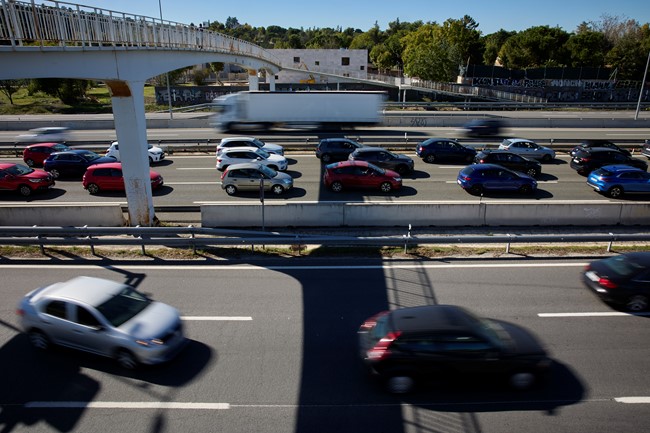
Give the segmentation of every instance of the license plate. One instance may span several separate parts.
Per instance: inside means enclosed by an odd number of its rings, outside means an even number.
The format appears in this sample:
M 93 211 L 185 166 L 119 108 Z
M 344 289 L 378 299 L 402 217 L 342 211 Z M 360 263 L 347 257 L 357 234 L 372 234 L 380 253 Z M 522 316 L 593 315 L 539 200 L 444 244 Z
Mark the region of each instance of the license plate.
M 586 277 L 592 281 L 597 282 L 598 282 L 600 278 L 592 271 L 587 271 L 585 274 Z

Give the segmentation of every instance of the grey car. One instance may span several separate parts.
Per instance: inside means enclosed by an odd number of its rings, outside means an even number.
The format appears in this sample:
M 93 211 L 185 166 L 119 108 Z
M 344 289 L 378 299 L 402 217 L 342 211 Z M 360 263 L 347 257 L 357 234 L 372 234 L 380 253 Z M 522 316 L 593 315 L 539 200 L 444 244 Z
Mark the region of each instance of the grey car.
M 113 358 L 124 368 L 132 369 L 141 364 L 157 364 L 170 360 L 180 352 L 187 343 L 179 313 L 176 309 L 166 304 L 155 301 L 128 285 L 104 279 L 81 276 L 65 282 L 59 282 L 33 290 L 23 298 L 17 311 L 23 331 L 27 333 L 33 346 L 44 351 L 54 344 Z
M 414 163 L 413 159 L 406 155 L 393 153 L 385 149 L 378 147 L 363 147 L 357 149 L 350 154 L 348 159 L 352 161 L 366 161 L 382 168 L 389 169 L 403 175 L 414 170 Z
M 293 178 L 288 174 L 279 172 L 263 164 L 257 163 L 243 163 L 230 165 L 223 173 L 221 179 L 222 182 L 221 187 L 225 190 L 228 195 L 235 195 L 239 191 L 259 191 L 261 182 L 264 181 L 264 191 L 270 191 L 276 195 L 280 195 L 287 191 L 293 187 Z
M 499 150 L 506 150 L 527 158 L 539 159 L 544 162 L 549 162 L 555 159 L 556 155 L 554 149 L 539 145 L 532 140 L 517 138 L 505 138 L 499 146 Z

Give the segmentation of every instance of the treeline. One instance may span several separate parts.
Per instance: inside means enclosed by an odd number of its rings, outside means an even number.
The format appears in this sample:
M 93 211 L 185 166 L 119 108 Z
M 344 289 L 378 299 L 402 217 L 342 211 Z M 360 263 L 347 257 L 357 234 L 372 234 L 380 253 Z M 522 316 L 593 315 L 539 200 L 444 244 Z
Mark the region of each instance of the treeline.
M 605 15 L 598 21 L 581 23 L 572 33 L 558 27 L 536 26 L 517 32 L 502 29 L 494 33 L 483 35 L 474 19 L 467 15 L 459 19 L 448 19 L 442 23 L 417 21 L 412 23 L 395 20 L 384 31 L 376 24 L 367 31 L 349 28 L 286 29 L 278 26 L 254 27 L 248 24 L 240 24 L 237 18 L 229 17 L 224 23 L 216 22 L 210 23 L 208 28 L 267 48 L 302 49 L 368 49 L 369 62 L 382 71 L 401 70 L 407 75 L 434 81 L 455 81 L 461 67 L 468 64 L 497 65 L 512 69 L 523 69 L 543 67 L 605 67 L 617 69 L 617 79 L 641 80 L 650 48 L 650 23 L 640 24 L 634 19 Z

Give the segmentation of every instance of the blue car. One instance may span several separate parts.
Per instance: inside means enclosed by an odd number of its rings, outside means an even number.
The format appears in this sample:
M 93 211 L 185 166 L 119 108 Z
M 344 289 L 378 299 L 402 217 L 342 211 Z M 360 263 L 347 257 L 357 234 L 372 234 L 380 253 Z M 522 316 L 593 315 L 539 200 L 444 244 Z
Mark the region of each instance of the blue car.
M 478 195 L 484 192 L 495 191 L 515 191 L 524 194 L 531 194 L 535 192 L 537 188 L 537 181 L 528 175 L 510 170 L 495 164 L 474 164 L 461 169 L 457 178 L 457 183 L 465 190 L 474 195 Z
M 643 193 L 650 194 L 650 174 L 641 169 L 625 165 L 607 165 L 593 171 L 588 176 L 587 183 L 597 191 L 614 198 L 618 198 L 625 194 L 634 193 Z
M 44 161 L 44 170 L 49 172 L 54 179 L 65 176 L 74 177 L 81 177 L 90 165 L 112 162 L 116 162 L 116 158 L 103 156 L 88 150 L 70 150 L 61 152 L 53 153 Z

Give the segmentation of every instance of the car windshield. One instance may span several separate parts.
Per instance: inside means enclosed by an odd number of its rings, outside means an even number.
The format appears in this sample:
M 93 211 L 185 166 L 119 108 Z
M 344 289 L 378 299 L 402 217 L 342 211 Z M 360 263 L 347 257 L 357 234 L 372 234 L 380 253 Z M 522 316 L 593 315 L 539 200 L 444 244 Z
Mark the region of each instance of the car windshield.
M 502 145 L 507 146 L 511 145 L 513 142 L 513 141 L 509 139 L 505 139 L 502 141 Z
M 257 155 L 265 159 L 268 159 L 270 155 L 269 153 L 262 149 L 257 149 L 255 152 Z
M 54 144 L 56 145 L 52 146 L 54 151 L 57 152 L 67 151 L 71 149 L 67 146 L 63 144 Z
M 96 160 L 97 159 L 101 156 L 91 151 L 86 151 L 82 153 L 79 154 L 87 160 L 90 161 Z
M 369 163 L 368 166 L 371 169 L 375 171 L 381 175 L 383 175 L 386 173 L 385 169 L 379 167 L 375 165 Z
M 626 277 L 634 274 L 643 269 L 644 267 L 634 262 L 627 257 L 622 255 L 612 257 L 604 260 L 603 263 L 605 266 L 620 276 Z
M 122 291 L 115 295 L 110 299 L 97 307 L 97 309 L 114 327 L 118 327 L 134 317 L 153 302 L 143 294 L 137 291 L 130 286 L 126 286 Z
M 260 165 L 259 169 L 266 177 L 270 179 L 276 177 L 278 172 L 269 167 L 265 165 Z
M 264 147 L 265 143 L 264 142 L 256 138 L 252 140 L 252 143 L 254 143 L 254 145 L 260 148 Z
M 31 168 L 21 164 L 17 164 L 13 166 L 6 169 L 5 171 L 10 174 L 16 176 L 25 175 L 34 172 L 34 169 Z
M 478 317 L 467 311 L 466 312 L 466 316 L 473 330 L 488 340 L 497 347 L 504 347 L 509 344 L 510 336 L 498 323 L 492 320 Z

